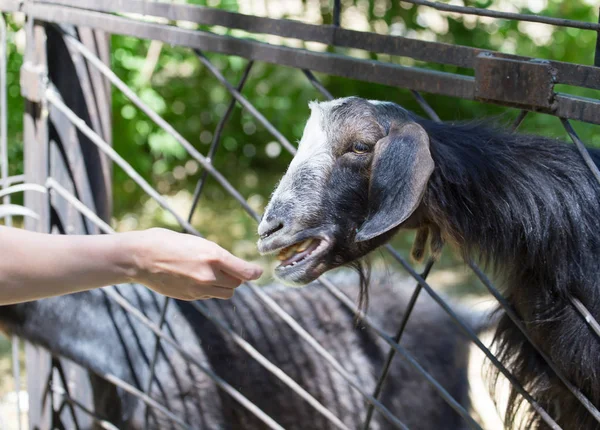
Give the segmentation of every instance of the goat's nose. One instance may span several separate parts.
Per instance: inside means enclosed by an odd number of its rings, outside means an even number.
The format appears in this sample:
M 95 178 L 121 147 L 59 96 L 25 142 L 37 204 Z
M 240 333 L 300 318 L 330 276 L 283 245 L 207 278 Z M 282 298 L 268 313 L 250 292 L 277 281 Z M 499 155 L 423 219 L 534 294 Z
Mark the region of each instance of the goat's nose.
M 268 214 L 267 216 L 263 216 L 258 228 L 258 233 L 261 239 L 263 239 L 282 229 L 284 225 L 283 221 L 278 217 L 273 216 L 272 214 Z

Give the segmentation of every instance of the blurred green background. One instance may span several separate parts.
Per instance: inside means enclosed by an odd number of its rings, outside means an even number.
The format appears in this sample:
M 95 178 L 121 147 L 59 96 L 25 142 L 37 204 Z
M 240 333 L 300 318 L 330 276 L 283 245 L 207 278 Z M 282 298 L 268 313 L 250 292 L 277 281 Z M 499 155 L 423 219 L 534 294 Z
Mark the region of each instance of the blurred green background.
M 343 0 L 342 26 L 354 29 L 464 45 L 541 58 L 592 65 L 596 37 L 595 32 L 445 13 L 392 0 Z M 128 37 L 112 36 L 112 68 L 124 81 L 204 154 L 208 149 L 216 126 L 232 97 L 189 50 Z M 180 145 L 135 108 L 120 92 L 113 91 L 114 148 L 169 200 L 180 214 L 187 216 L 194 187 L 202 172 Z M 257 211 L 262 212 L 270 194 L 292 158 L 249 113 L 237 105 L 224 131 L 221 146 L 214 160 L 215 165 Z M 321 98 L 300 70 L 257 62 L 242 93 L 293 143 L 300 138 L 308 115 L 307 102 Z M 192 222 L 200 232 L 243 258 L 261 261 L 255 250 L 256 225 L 213 179 L 209 179 Z M 114 226 L 122 231 L 159 225 L 176 229 L 177 223 L 144 194 L 118 167 L 114 168 Z M 249 14 L 295 19 L 313 23 L 332 23 L 331 2 L 327 0 L 209 0 L 188 2 Z M 23 103 L 20 94 L 18 77 L 24 46 L 21 15 L 9 16 L 10 29 L 8 89 L 9 97 L 9 149 L 12 174 L 22 172 L 22 125 Z M 598 18 L 597 4 L 590 0 L 465 0 L 464 5 L 596 22 Z M 425 116 L 408 90 L 319 74 L 319 78 L 334 96 L 354 95 L 394 101 Z M 508 124 L 517 116 L 516 110 L 440 96 L 423 94 L 443 120 L 460 120 L 493 116 Z M 371 54 L 363 51 L 331 48 L 318 44 L 267 36 L 252 35 L 219 27 L 207 28 L 183 22 L 171 24 L 291 46 L 338 52 L 354 56 L 466 74 L 471 72 L 452 67 L 418 63 L 410 59 Z M 471 290 L 473 285 L 462 265 L 447 252 L 438 268 L 458 293 L 461 285 Z M 544 115 L 529 115 L 522 127 L 524 131 L 560 137 L 566 136 L 557 118 Z M 232 83 L 237 83 L 247 62 L 243 58 L 208 54 L 210 58 Z M 586 143 L 600 146 L 600 137 L 591 125 L 574 124 Z M 407 253 L 412 235 L 399 235 L 394 244 Z M 595 92 L 561 87 L 566 92 L 595 97 Z

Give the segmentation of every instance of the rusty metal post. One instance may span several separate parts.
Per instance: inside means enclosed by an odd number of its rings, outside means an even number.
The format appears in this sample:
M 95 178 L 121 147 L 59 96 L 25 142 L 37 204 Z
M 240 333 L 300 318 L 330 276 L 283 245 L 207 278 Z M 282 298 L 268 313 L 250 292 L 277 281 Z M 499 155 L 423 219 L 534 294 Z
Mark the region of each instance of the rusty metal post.
M 80 55 L 69 51 L 60 32 L 29 20 L 27 24 L 27 50 L 21 74 L 21 85 L 26 104 L 24 132 L 25 144 L 25 181 L 43 185 L 50 176 L 96 211 L 102 219 L 109 221 L 112 207 L 111 164 L 88 139 L 80 135 L 69 121 L 45 103 L 44 90 L 48 80 L 52 81 L 65 102 L 110 143 L 112 135 L 110 86 L 98 73 L 88 70 L 87 65 Z M 26 357 L 30 403 L 30 429 L 45 429 L 57 425 L 67 428 L 88 427 L 92 424 L 88 415 L 78 413 L 74 418 L 72 409 L 63 407 L 61 412 L 53 412 L 52 400 L 47 388 L 49 382 L 58 383 L 89 410 L 94 410 L 92 393 L 97 390 L 103 392 L 113 388 L 99 387 L 96 379 L 92 384 L 88 370 L 60 358 L 61 378 L 52 378 L 58 374 L 52 367 L 50 354 L 42 349 L 26 345 Z M 26 228 L 47 233 L 96 234 L 100 232 L 91 223 L 85 220 L 61 196 L 25 193 L 25 205 L 41 215 L 39 222 L 26 219 Z M 72 31 L 105 62 L 109 57 L 109 40 L 105 33 L 90 30 Z
M 46 35 L 44 28 L 28 17 L 26 28 L 27 45 L 21 77 L 21 85 L 25 102 L 24 131 L 24 167 L 26 182 L 43 185 L 48 173 L 48 136 L 47 109 L 40 92 L 36 91 L 40 84 L 39 80 L 47 74 Z M 51 427 L 51 406 L 49 400 L 45 395 L 46 382 L 51 374 L 50 354 L 42 349 L 26 343 L 27 390 L 29 394 L 29 429 L 46 429 Z M 24 198 L 26 206 L 36 212 L 39 216 L 39 220 L 25 219 L 25 227 L 29 230 L 47 233 L 50 229 L 50 211 L 47 197 L 39 193 L 26 192 Z

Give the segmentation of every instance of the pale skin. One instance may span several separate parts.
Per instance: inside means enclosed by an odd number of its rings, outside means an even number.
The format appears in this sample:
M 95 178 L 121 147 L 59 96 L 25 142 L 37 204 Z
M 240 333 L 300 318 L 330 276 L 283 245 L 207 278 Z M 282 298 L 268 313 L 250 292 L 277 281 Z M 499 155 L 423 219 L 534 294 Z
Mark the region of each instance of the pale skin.
M 139 283 L 163 295 L 186 301 L 211 298 L 228 299 L 232 297 L 236 288 L 246 281 L 258 279 L 262 273 L 262 269 L 233 255 L 213 242 L 200 238 L 163 229 L 153 229 L 109 235 L 70 236 L 35 233 L 19 229 L 0 226 L 0 305 L 12 304 L 83 291 L 110 285 L 128 283 Z

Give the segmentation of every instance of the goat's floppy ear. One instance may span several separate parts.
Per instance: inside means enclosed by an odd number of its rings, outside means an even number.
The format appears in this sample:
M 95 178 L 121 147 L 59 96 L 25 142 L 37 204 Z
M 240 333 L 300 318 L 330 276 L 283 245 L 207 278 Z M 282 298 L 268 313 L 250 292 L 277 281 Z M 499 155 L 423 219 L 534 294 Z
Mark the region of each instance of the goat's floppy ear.
M 428 180 L 434 168 L 434 162 L 431 156 L 429 146 L 429 138 L 425 130 L 417 124 L 410 122 L 399 127 L 393 123 L 387 136 L 377 142 L 372 163 L 369 192 L 369 215 L 358 231 L 356 238 L 358 242 L 372 239 L 396 227 L 407 219 L 417 208 L 425 191 Z

